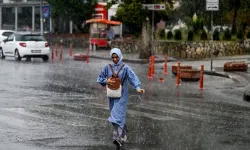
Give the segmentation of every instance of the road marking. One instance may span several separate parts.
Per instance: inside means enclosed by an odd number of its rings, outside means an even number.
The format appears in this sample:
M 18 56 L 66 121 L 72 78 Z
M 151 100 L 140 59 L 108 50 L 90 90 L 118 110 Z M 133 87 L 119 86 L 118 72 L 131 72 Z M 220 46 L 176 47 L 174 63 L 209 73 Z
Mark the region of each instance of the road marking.
M 165 121 L 170 120 L 179 120 L 179 119 L 171 117 L 160 115 L 153 114 L 142 112 L 129 109 L 127 110 L 127 114 L 135 116 L 150 118 L 150 119 L 157 120 Z M 93 103 L 89 103 L 93 105 L 94 106 L 82 104 L 80 104 L 88 107 L 90 107 L 100 108 L 108 110 L 110 109 L 106 106 L 108 105 Z
M 44 116 L 44 117 L 39 116 L 35 113 L 28 112 L 23 108 L 1 108 L 0 110 L 4 110 L 9 112 L 23 115 L 31 117 L 36 118 L 43 120 L 48 120 L 54 122 L 54 123 L 65 124 L 69 126 L 76 126 L 80 127 L 91 126 L 89 125 L 80 123 L 78 120 L 74 122 L 73 121 L 69 122 L 65 122 L 65 120 L 61 119 L 55 119 L 47 117 Z M 23 118 L 23 120 L 15 118 L 12 116 L 1 115 L 0 118 L 0 122 L 3 122 L 10 125 L 17 126 L 17 125 L 15 124 L 20 124 L 18 127 L 29 129 L 33 129 L 37 128 L 41 129 L 45 128 L 45 125 L 41 125 L 41 123 L 39 122 L 31 121 L 25 118 Z M 48 113 L 44 110 L 39 109 L 41 108 L 43 109 L 46 107 L 42 107 L 38 106 L 37 107 L 30 109 L 30 110 Z M 66 111 L 56 110 L 55 111 L 56 111 L 64 114 L 65 116 Z M 68 114 L 72 115 L 75 113 L 69 112 L 68 113 Z M 18 123 L 13 123 L 13 122 L 17 122 Z M 27 125 L 22 125 L 22 124 L 26 124 Z M 51 111 L 50 109 L 49 111 Z M 77 115 L 79 115 L 78 113 Z M 26 120 L 28 121 L 25 121 Z
M 42 128 L 42 127 L 39 123 L 39 125 L 33 121 L 21 119 L 16 118 L 7 116 L 0 114 L 0 122 L 4 123 L 2 124 L 7 124 L 9 126 L 21 128 L 26 129 Z
M 141 108 L 150 110 L 163 112 L 167 113 L 174 114 L 182 116 L 186 116 L 202 120 L 207 120 L 207 118 L 211 118 L 216 119 L 217 117 L 206 116 L 193 113 L 189 112 L 185 112 L 180 110 L 176 110 L 165 108 L 161 108 L 153 106 L 143 105 L 139 105 L 135 107 L 140 108 Z

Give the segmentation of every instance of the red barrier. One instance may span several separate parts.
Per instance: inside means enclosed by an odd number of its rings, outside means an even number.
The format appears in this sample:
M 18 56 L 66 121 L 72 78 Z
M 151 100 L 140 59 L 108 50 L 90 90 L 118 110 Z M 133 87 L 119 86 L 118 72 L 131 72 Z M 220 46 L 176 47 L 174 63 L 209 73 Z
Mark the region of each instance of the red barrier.
M 200 76 L 200 90 L 203 90 L 204 88 L 203 84 L 204 76 L 203 78 L 204 69 L 204 65 L 201 65 Z
M 167 75 L 167 65 L 168 64 L 164 63 L 164 75 Z
M 54 60 L 54 48 L 52 47 L 51 55 L 51 59 Z
M 151 56 L 151 77 L 154 77 L 155 75 L 155 65 L 154 67 L 155 60 L 155 56 Z
M 165 60 L 164 69 L 165 67 L 164 74 L 167 75 L 168 74 L 167 69 L 167 67 L 168 55 L 165 55 Z
M 60 50 L 60 62 L 62 62 L 63 57 L 63 53 L 62 49 L 63 49 L 61 45 Z
M 55 51 L 55 56 L 57 59 L 58 55 L 58 44 L 56 42 Z
M 70 45 L 69 56 L 72 57 L 73 50 L 72 49 L 72 43 L 70 43 Z
M 152 57 L 153 56 L 149 57 L 149 61 L 148 74 L 148 79 L 151 79 L 152 77 Z
M 160 77 L 159 82 L 164 82 L 164 80 L 165 79 L 161 78 Z
M 176 82 L 176 86 L 180 86 L 180 62 L 178 62 L 177 71 Z

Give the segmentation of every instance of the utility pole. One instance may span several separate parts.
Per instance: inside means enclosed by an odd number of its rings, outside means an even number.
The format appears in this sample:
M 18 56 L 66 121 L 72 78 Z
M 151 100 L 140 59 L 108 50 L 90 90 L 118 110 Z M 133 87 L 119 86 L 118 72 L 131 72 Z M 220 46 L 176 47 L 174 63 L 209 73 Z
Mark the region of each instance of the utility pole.
M 43 13 L 42 8 L 43 0 L 40 0 L 40 33 L 42 36 L 44 32 L 43 29 Z
M 151 10 L 152 12 L 152 26 L 151 41 L 151 55 L 155 54 L 154 53 L 154 46 L 153 48 L 154 44 L 154 18 L 155 16 L 154 11 L 161 11 L 166 10 L 166 8 L 165 4 L 142 4 L 143 7 L 149 9 L 147 10 Z
M 210 68 L 212 72 L 213 68 L 213 51 L 214 47 L 213 44 L 214 46 L 213 39 L 213 31 L 214 33 L 213 28 L 213 11 L 219 11 L 219 0 L 206 0 L 206 11 L 211 11 L 211 46 L 210 50 L 211 60 L 211 64 Z
M 213 11 L 211 11 L 211 45 L 212 43 L 210 52 L 211 58 L 211 64 L 210 69 L 212 72 L 213 68 L 213 50 L 214 48 L 213 44 L 214 46 L 213 39 L 213 32 L 214 34 L 213 27 Z

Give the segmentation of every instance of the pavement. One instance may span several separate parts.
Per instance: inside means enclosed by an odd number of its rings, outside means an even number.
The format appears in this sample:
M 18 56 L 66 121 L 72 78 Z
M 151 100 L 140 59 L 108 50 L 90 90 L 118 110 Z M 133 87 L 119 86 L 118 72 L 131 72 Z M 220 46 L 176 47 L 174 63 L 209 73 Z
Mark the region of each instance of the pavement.
M 208 75 L 212 75 L 230 78 L 231 76 L 229 72 L 224 72 L 223 67 L 224 67 L 224 63 L 228 62 L 237 61 L 244 61 L 249 64 L 250 62 L 250 55 L 242 55 L 238 56 L 218 57 L 211 60 L 210 58 L 195 60 L 179 59 L 174 57 L 168 56 L 168 64 L 172 65 L 177 63 L 178 62 L 179 62 L 183 65 L 190 65 L 194 68 L 195 68 L 199 69 L 203 64 L 204 66 L 204 73 Z M 147 59 L 139 59 L 139 53 L 123 53 L 123 62 L 138 63 L 145 64 L 149 62 L 149 60 Z M 94 58 L 101 59 L 110 60 L 109 50 L 98 50 L 94 52 L 92 51 L 91 50 L 89 54 L 90 58 Z M 164 55 L 155 55 L 155 63 L 157 64 L 164 63 L 165 61 Z
M 212 59 L 210 58 L 201 59 L 195 60 L 179 59 L 174 57 L 168 56 L 168 66 L 176 65 L 178 61 L 179 62 L 183 65 L 191 65 L 193 68 L 200 69 L 201 65 L 204 65 L 204 74 L 209 75 L 230 78 L 233 80 L 237 80 L 239 82 L 246 83 L 245 80 L 238 76 L 235 76 L 233 73 L 229 72 L 225 72 L 223 68 L 224 68 L 224 64 L 227 62 L 238 61 L 245 61 L 248 65 L 250 62 L 250 55 L 240 55 L 236 56 L 218 57 Z M 147 59 L 139 59 L 139 53 L 123 53 L 123 62 L 137 63 L 144 64 L 148 63 L 150 61 Z M 109 50 L 98 50 L 96 51 L 90 51 L 89 53 L 89 57 L 99 59 L 110 60 Z M 155 64 L 161 66 L 165 61 L 164 55 L 155 55 Z M 247 86 L 244 95 L 244 100 L 249 101 L 250 101 L 250 86 Z M 74 49 L 75 53 L 82 53 L 87 54 L 81 49 Z

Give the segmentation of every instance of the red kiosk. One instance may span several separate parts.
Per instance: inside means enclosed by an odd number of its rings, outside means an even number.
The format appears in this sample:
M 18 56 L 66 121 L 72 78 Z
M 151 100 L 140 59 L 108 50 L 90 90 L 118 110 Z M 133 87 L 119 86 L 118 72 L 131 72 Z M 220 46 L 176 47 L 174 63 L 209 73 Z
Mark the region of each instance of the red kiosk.
M 107 35 L 107 27 L 110 26 L 118 26 L 122 23 L 117 21 L 112 21 L 104 19 L 91 19 L 86 21 L 87 25 L 89 22 L 90 26 L 90 38 L 89 40 L 90 44 L 89 46 L 90 50 L 96 50 L 96 48 L 103 47 L 108 47 L 109 45 L 106 37 Z

